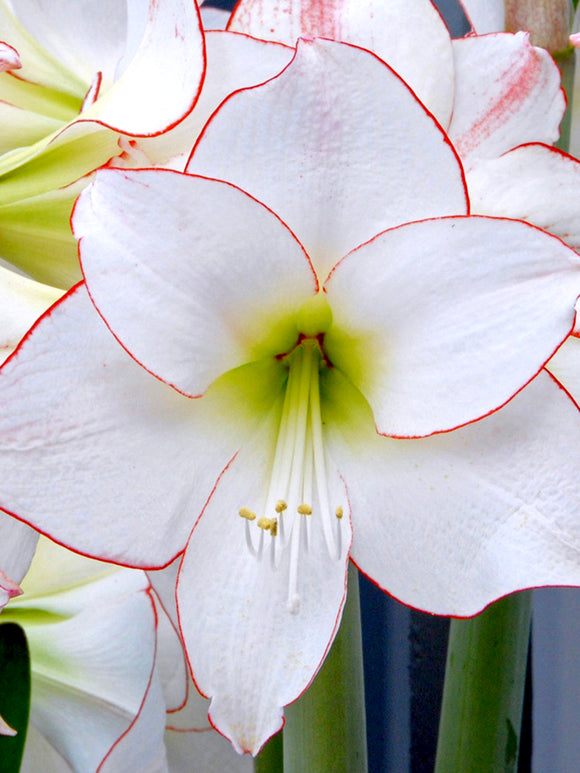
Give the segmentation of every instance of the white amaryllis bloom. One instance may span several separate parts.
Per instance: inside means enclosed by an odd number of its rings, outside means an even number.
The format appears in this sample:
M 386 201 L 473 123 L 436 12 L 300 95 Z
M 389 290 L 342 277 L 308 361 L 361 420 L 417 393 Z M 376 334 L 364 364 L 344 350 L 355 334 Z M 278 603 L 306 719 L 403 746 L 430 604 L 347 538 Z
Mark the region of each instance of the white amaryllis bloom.
M 30 650 L 32 681 L 31 712 L 21 773 L 115 773 L 138 770 L 147 773 L 215 773 L 252 770 L 249 761 L 235 755 L 229 744 L 208 725 L 206 702 L 187 676 L 181 644 L 164 610 L 152 595 L 145 574 L 85 559 L 42 538 L 23 587 L 24 595 L 11 603 L 0 616 L 0 623 L 16 622 L 25 630 Z
M 134 136 L 154 137 L 168 131 L 193 109 L 204 77 L 205 58 L 200 16 L 195 0 L 125 0 L 76 2 L 72 0 L 1 0 L 0 5 L 0 39 L 9 44 L 0 49 L 0 112 L 0 230 L 2 234 L 0 258 L 39 280 L 67 288 L 80 278 L 75 245 L 68 225 L 74 200 L 87 181 L 84 177 L 113 158 L 132 156 L 134 166 L 140 161 Z
M 348 557 L 376 582 L 406 603 L 440 614 L 471 615 L 507 592 L 540 584 L 579 584 L 577 509 L 580 487 L 572 452 L 580 431 L 579 409 L 544 372 L 528 385 L 572 329 L 580 282 L 580 258 L 558 239 L 522 222 L 469 216 L 463 170 L 446 135 L 400 78 L 375 56 L 349 44 L 302 40 L 292 64 L 272 81 L 232 95 L 208 122 L 185 174 L 164 170 L 102 170 L 80 199 L 73 217 L 86 283 L 75 288 L 40 321 L 0 372 L 4 411 L 0 421 L 0 506 L 83 553 L 134 566 L 161 569 L 183 553 L 177 589 L 179 622 L 196 685 L 211 699 L 210 721 L 240 749 L 255 752 L 282 723 L 282 708 L 309 685 L 336 632 L 345 598 Z
M 115 753 L 113 747 L 135 724 L 150 688 L 155 661 L 156 619 L 146 575 L 141 572 L 115 567 L 78 556 L 45 540 L 41 540 L 29 572 L 22 583 L 23 595 L 12 600 L 0 615 L 0 623 L 16 622 L 24 629 L 30 650 L 32 691 L 30 720 L 21 770 L 32 773 L 41 770 L 56 773 L 123 769 L 108 767 L 107 758 Z M 160 751 L 163 756 L 163 705 L 161 701 Z M 151 766 L 141 770 L 160 771 L 164 768 Z M 149 736 L 154 737 L 153 723 L 149 722 Z
M 193 107 L 204 71 L 201 24 L 195 0 L 167 0 L 162 3 L 151 0 L 89 0 L 80 4 L 66 0 L 3 0 L 0 4 L 0 37 L 18 53 L 18 69 L 11 68 L 0 77 L 0 116 L 3 127 L 0 151 L 4 152 L 41 140 L 73 121 L 95 121 L 122 134 L 138 136 L 159 134 L 183 118 Z

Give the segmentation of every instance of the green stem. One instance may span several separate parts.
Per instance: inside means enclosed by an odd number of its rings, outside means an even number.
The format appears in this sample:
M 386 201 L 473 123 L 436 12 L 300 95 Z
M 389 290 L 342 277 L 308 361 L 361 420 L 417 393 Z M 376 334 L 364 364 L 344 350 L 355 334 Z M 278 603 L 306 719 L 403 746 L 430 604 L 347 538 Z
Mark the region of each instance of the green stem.
M 286 723 L 284 729 L 284 773 L 365 773 L 367 768 L 366 733 L 358 576 L 357 569 L 352 564 L 349 568 L 348 593 L 341 625 L 331 649 L 318 675 L 306 693 L 297 701 L 286 709 Z
M 514 773 L 517 769 L 517 764 L 529 639 L 532 594 L 528 591 L 512 595 L 497 602 L 475 618 L 451 621 L 443 701 L 435 772 L 442 773 Z

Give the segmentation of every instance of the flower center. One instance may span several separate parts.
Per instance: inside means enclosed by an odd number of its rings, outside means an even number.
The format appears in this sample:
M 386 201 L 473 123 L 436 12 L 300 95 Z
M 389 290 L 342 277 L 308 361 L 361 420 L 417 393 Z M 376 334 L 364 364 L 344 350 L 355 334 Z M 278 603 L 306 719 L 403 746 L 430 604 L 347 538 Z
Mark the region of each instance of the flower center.
M 298 613 L 300 605 L 298 564 L 301 553 L 309 551 L 312 528 L 321 528 L 328 554 L 337 561 L 341 554 L 341 533 L 340 522 L 343 515 L 342 505 L 331 505 L 323 440 L 320 400 L 320 369 L 328 366 L 317 338 L 304 338 L 287 357 L 289 372 L 264 512 L 257 514 L 245 506 L 238 513 L 245 520 L 246 542 L 252 555 L 262 558 L 266 538 L 270 540 L 270 555 L 273 566 L 278 567 L 284 551 L 289 550 L 288 608 L 293 613 Z

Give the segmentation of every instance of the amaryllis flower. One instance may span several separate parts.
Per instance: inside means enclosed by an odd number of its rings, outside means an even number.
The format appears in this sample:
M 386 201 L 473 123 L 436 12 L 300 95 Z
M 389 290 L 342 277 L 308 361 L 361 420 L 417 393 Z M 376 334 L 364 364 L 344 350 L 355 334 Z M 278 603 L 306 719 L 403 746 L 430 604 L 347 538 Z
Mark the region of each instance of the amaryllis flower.
M 166 166 L 183 170 L 194 143 L 204 124 L 223 99 L 237 89 L 257 84 L 279 73 L 292 57 L 293 49 L 277 43 L 256 40 L 245 35 L 220 31 L 207 33 L 206 38 L 204 69 L 194 65 L 193 59 L 200 44 L 194 0 L 183 5 L 175 5 L 189 11 L 186 18 L 196 22 L 180 44 L 172 45 L 172 54 L 177 53 L 182 43 L 187 49 L 187 56 L 181 57 L 178 70 L 172 70 L 172 83 L 179 80 L 175 73 L 182 73 L 187 81 L 179 94 L 195 99 L 205 70 L 202 89 L 194 108 L 186 118 L 159 135 L 130 137 L 106 127 L 99 121 L 86 119 L 92 114 L 84 111 L 68 124 L 17 153 L 6 153 L 0 160 L 0 257 L 39 280 L 67 289 L 81 278 L 76 243 L 70 231 L 70 215 L 75 199 L 90 181 L 90 173 L 105 163 L 117 166 Z M 146 85 L 127 96 L 127 105 L 135 99 L 146 100 L 147 115 L 168 121 L 153 101 L 154 94 Z M 168 61 L 154 58 L 162 52 L 151 49 L 148 64 L 162 74 L 168 71 Z M 171 13 L 171 3 L 165 3 L 163 13 Z M 19 134 L 18 141 L 23 143 L 27 134 Z M 110 30 L 113 39 L 120 31 Z M 152 24 L 158 23 L 158 15 L 154 15 Z M 12 60 L 7 51 L 5 58 L 8 63 Z M 103 56 L 110 48 L 103 45 Z M 149 37 L 160 38 L 152 33 Z
M 580 258 L 558 239 L 522 222 L 469 216 L 462 168 L 446 135 L 400 78 L 374 55 L 351 45 L 312 39 L 300 43 L 290 67 L 264 85 L 233 94 L 211 118 L 189 162 L 190 175 L 166 170 L 101 170 L 75 207 L 74 222 L 85 279 L 43 317 L 0 371 L 1 398 L 0 506 L 81 552 L 133 567 L 162 568 L 182 555 L 177 586 L 179 624 L 197 687 L 211 699 L 210 720 L 239 750 L 255 752 L 282 723 L 282 706 L 295 699 L 311 682 L 336 632 L 345 598 L 348 557 L 378 584 L 407 603 L 440 614 L 471 615 L 504 593 L 539 584 L 579 584 L 577 507 L 580 487 L 571 449 L 580 431 L 578 408 L 545 372 L 534 378 L 574 326 L 574 303 L 580 291 Z
M 200 17 L 195 0 L 121 0 L 105 4 L 99 0 L 78 3 L 73 0 L 20 0 L 14 3 L 3 0 L 0 5 L 0 37 L 6 44 L 0 51 L 0 118 L 3 127 L 0 138 L 0 225 L 1 236 L 0 257 L 39 280 L 66 288 L 80 279 L 75 245 L 70 233 L 69 220 L 73 202 L 87 182 L 84 177 L 113 158 L 137 155 L 135 136 L 155 137 L 169 130 L 194 108 L 206 67 Z
M 113 773 L 136 770 L 154 773 L 184 773 L 193 769 L 206 773 L 248 770 L 248 761 L 235 755 L 230 745 L 208 725 L 206 702 L 188 682 L 181 644 L 162 606 L 150 592 L 148 580 L 142 572 L 123 569 L 81 557 L 43 539 L 23 584 L 24 595 L 10 604 L 0 616 L 0 623 L 15 622 L 24 628 L 30 649 L 32 681 L 31 712 L 22 767 L 23 773 L 84 773 Z
M 192 109 L 204 69 L 201 24 L 195 0 L 170 0 L 160 3 L 149 0 L 123 0 L 105 5 L 97 0 L 90 0 L 80 5 L 69 0 L 52 1 L 46 0 L 3 0 L 0 4 L 0 32 L 3 41 L 16 51 L 19 60 L 0 77 L 2 136 L 1 153 L 41 140 L 73 120 L 93 120 L 122 134 L 139 136 L 158 134 L 177 122 Z
M 113 567 L 78 556 L 42 539 L 30 570 L 23 582 L 23 595 L 11 601 L 0 615 L 0 623 L 16 622 L 25 629 L 31 657 L 31 710 L 22 770 L 58 773 L 69 771 L 121 770 L 121 767 L 110 767 L 107 759 L 115 754 L 114 747 L 122 736 L 130 735 L 150 690 L 155 662 L 156 636 L 156 618 L 147 578 L 142 572 Z M 161 700 L 159 731 L 161 762 L 163 758 L 163 723 L 164 707 Z M 153 724 L 150 720 L 148 729 L 151 740 L 147 747 L 150 754 L 155 749 Z M 141 769 L 162 771 L 161 766 Z

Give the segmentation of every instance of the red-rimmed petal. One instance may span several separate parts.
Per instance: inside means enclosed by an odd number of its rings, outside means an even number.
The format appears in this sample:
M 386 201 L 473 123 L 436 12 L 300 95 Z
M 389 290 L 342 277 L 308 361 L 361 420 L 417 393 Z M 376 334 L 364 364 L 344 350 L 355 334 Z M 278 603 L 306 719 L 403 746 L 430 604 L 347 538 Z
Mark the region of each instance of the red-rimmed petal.
M 399 77 L 371 53 L 353 46 L 320 39 L 299 41 L 295 60 L 278 76 L 264 85 L 237 93 L 226 100 L 207 125 L 193 153 L 187 171 L 232 181 L 273 209 L 296 234 L 308 252 L 320 276 L 324 276 L 345 253 L 386 228 L 420 218 L 465 212 L 467 207 L 462 170 L 444 133 Z
M 493 32 L 503 32 L 505 29 L 505 0 L 459 0 L 459 4 L 463 7 L 466 14 L 475 31 L 479 34 L 483 34 Z
M 25 575 L 33 558 L 38 540 L 38 533 L 26 525 L 0 511 L 0 610 L 12 598 L 19 595 L 22 591 L 18 585 Z
M 317 291 L 317 282 L 308 259 L 297 239 L 273 213 L 239 189 L 224 183 L 164 170 L 119 171 L 106 169 L 98 173 L 96 181 L 79 199 L 73 215 L 74 234 L 80 238 L 81 263 L 91 297 L 105 321 L 130 354 L 148 370 L 183 393 L 194 397 L 204 392 L 219 375 L 267 354 L 274 356 L 289 350 L 297 341 L 295 317 L 304 303 Z
M 571 156 L 548 146 L 539 144 L 531 144 L 516 148 L 497 158 L 480 162 L 468 173 L 467 178 L 473 213 L 522 219 L 530 222 L 556 235 L 576 250 L 580 250 L 580 162 Z
M 22 68 L 22 63 L 18 51 L 13 47 L 4 42 L 0 42 L 0 73 Z
M 72 5 L 64 0 L 21 1 L 17 4 L 16 19 L 5 8 L 1 9 L 2 21 L 20 52 L 23 65 L 18 77 L 83 98 L 94 82 L 102 77 L 104 81 L 95 104 L 83 111 L 83 118 L 94 119 L 116 130 L 133 135 L 156 135 L 180 121 L 192 108 L 199 91 L 205 67 L 200 16 L 194 0 L 124 0 L 94 0 Z M 30 35 L 38 41 L 31 44 Z
M 121 771 L 139 770 L 154 773 L 168 773 L 165 744 L 165 707 L 159 672 L 153 671 L 142 702 L 134 721 L 106 755 L 98 769 L 98 773 L 117 773 Z
M 117 63 L 114 84 L 102 94 L 94 105 L 83 112 L 83 117 L 93 118 L 123 133 L 135 135 L 156 135 L 173 126 L 191 111 L 200 91 L 205 69 L 205 57 L 200 15 L 194 0 L 150 0 L 146 2 L 128 4 L 127 39 L 123 60 Z
M 149 689 L 154 665 L 155 641 L 155 617 L 152 602 L 147 592 L 147 577 L 141 573 L 122 570 L 106 573 L 101 577 L 51 594 L 25 595 L 11 604 L 10 611 L 15 619 L 21 609 L 31 654 L 32 674 L 31 723 L 70 765 L 73 770 L 96 770 L 117 740 L 131 728 L 138 717 Z M 25 621 L 36 613 L 42 622 L 27 626 Z M 58 563 L 53 559 L 52 571 L 57 570 Z M 162 738 L 164 724 L 162 716 L 160 724 Z
M 147 154 L 153 164 L 167 166 L 167 159 L 172 158 L 171 167 L 182 171 L 185 167 L 193 147 L 208 119 L 223 100 L 236 90 L 257 85 L 278 74 L 289 62 L 294 54 L 294 49 L 281 44 L 257 39 L 241 34 L 214 30 L 205 33 L 207 65 L 202 91 L 193 111 L 179 124 L 161 137 L 140 139 L 139 145 Z M 207 8 L 212 11 L 219 9 Z
M 163 566 L 183 550 L 186 540 L 221 469 L 239 445 L 241 431 L 237 422 L 244 410 L 234 413 L 218 399 L 212 409 L 212 400 L 192 401 L 158 381 L 134 362 L 109 334 L 81 284 L 39 321 L 0 372 L 0 391 L 2 395 L 0 470 L 0 506 L 35 525 L 39 530 L 82 553 L 125 564 L 149 567 Z M 33 485 L 25 470 L 34 470 Z
M 547 51 L 530 45 L 528 33 L 513 34 L 503 33 L 469 37 L 453 41 L 455 61 L 456 85 L 453 117 L 448 133 L 467 167 L 472 166 L 479 158 L 493 158 L 518 145 L 528 142 L 554 143 L 559 135 L 559 127 L 566 105 L 560 82 L 559 70 Z
M 454 432 L 428 438 L 403 440 L 376 437 L 373 433 L 371 411 L 343 411 L 342 435 L 332 432 L 339 424 L 330 425 L 332 451 L 346 478 L 354 528 L 352 556 L 358 567 L 381 587 L 406 604 L 436 614 L 463 616 L 475 615 L 491 602 L 515 590 L 544 585 L 580 585 L 578 504 L 580 500 L 580 480 L 577 469 L 580 416 L 577 406 L 544 371 L 504 408 L 493 415 Z
M 334 316 L 334 327 L 326 334 L 325 343 L 329 359 L 342 369 L 370 402 L 378 429 L 382 434 L 410 437 L 448 430 L 474 420 L 502 406 L 538 372 L 573 328 L 575 303 L 580 291 L 580 258 L 558 239 L 523 222 L 482 217 L 441 218 L 414 223 L 383 233 L 347 256 L 331 275 L 325 286 Z
M 453 58 L 448 30 L 435 6 L 428 0 L 366 0 L 285 0 L 275 3 L 265 3 L 261 0 L 243 0 L 237 4 L 228 26 L 229 30 L 247 33 L 256 37 L 294 45 L 299 37 L 321 37 L 355 44 L 373 52 L 395 69 L 444 126 L 451 117 L 453 101 Z
M 348 509 L 345 502 L 340 557 L 330 556 L 323 537 L 320 519 L 314 502 L 308 550 L 302 544 L 297 566 L 299 606 L 289 607 L 289 545 L 283 551 L 277 569 L 271 563 L 272 540 L 281 540 L 281 528 L 275 537 L 264 534 L 265 543 L 261 559 L 250 554 L 245 537 L 246 522 L 237 514 L 241 506 L 248 506 L 260 515 L 263 511 L 278 416 L 271 414 L 260 431 L 244 447 L 224 472 L 191 536 L 179 574 L 177 593 L 180 625 L 194 678 L 200 691 L 212 698 L 210 718 L 214 727 L 231 740 L 237 750 L 256 754 L 267 739 L 281 727 L 283 706 L 297 698 L 310 683 L 325 656 L 337 629 L 346 592 L 346 574 L 351 533 Z M 331 500 L 338 496 L 344 504 L 345 492 L 341 480 L 334 474 L 329 481 Z M 253 522 L 249 527 L 260 532 Z
M 578 405 L 580 405 L 580 339 L 576 337 L 569 337 L 547 364 L 547 368 L 562 384 L 571 395 Z
M 0 266 L 0 363 L 7 358 L 27 331 L 41 314 L 62 295 L 62 291 L 35 281 Z

